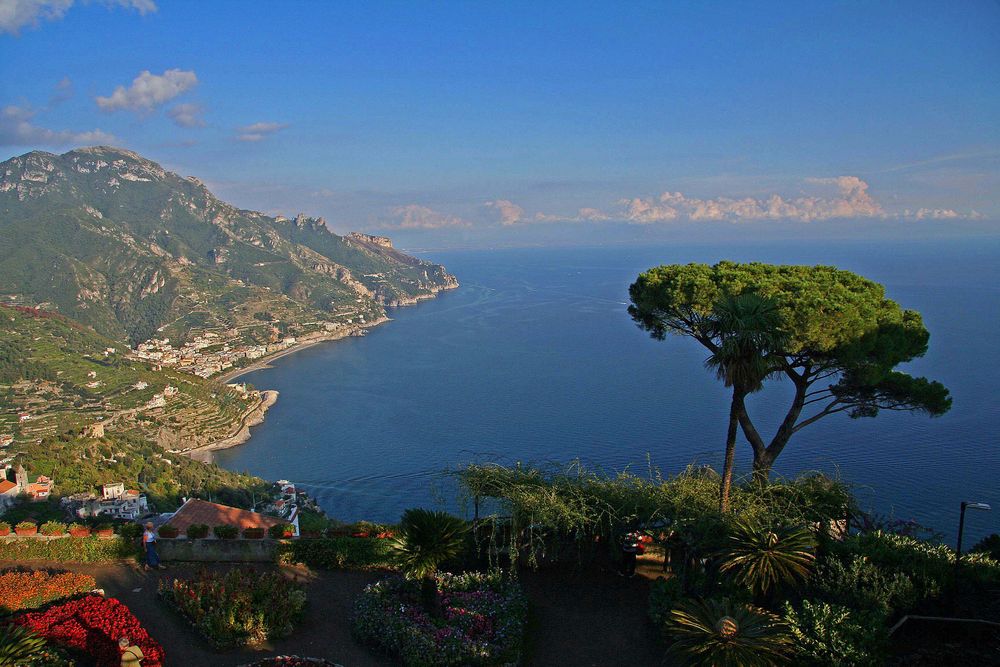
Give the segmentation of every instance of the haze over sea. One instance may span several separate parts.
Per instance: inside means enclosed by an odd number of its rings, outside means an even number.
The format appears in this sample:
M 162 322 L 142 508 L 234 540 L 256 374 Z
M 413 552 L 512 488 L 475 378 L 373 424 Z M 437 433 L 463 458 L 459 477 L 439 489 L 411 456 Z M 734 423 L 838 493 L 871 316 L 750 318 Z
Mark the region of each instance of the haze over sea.
M 290 478 L 314 496 L 331 516 L 344 520 L 395 521 L 406 507 L 440 505 L 463 512 L 452 481 L 441 472 L 472 461 L 581 462 L 609 471 L 677 473 L 691 462 L 721 467 L 729 392 L 703 367 L 706 351 L 688 338 L 653 341 L 626 314 L 627 288 L 640 271 L 659 264 L 729 260 L 834 265 L 884 283 L 890 298 L 921 313 L 932 337 L 928 354 L 903 370 L 943 382 L 953 392 L 954 408 L 942 418 L 884 411 L 874 420 L 832 415 L 797 434 L 777 461 L 776 472 L 789 478 L 813 469 L 835 474 L 854 485 L 863 508 L 928 525 L 954 539 L 961 500 L 990 502 L 996 510 L 968 516 L 966 545 L 1000 528 L 1000 494 L 998 490 L 1000 412 L 996 400 L 996 358 L 1000 340 L 1000 239 L 852 242 L 843 241 L 484 250 L 430 253 L 458 277 L 463 286 L 418 306 L 393 310 L 392 321 L 365 336 L 306 349 L 240 379 L 280 392 L 280 399 L 246 445 L 216 453 L 218 464 L 273 479 Z M 772 431 L 789 400 L 788 383 L 776 383 L 751 399 L 750 407 L 764 433 Z M 749 445 L 741 439 L 738 450 L 739 475 L 749 472 Z

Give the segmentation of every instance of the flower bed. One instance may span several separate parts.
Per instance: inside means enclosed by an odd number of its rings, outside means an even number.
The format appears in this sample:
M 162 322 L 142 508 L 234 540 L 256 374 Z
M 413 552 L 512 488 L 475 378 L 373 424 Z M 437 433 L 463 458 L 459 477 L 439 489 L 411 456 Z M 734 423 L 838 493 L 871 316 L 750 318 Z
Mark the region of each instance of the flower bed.
M 240 667 L 341 667 L 338 664 L 322 658 L 311 658 L 296 656 L 285 656 L 283 655 L 270 658 L 266 658 L 247 665 L 243 665 Z
M 381 648 L 401 660 L 406 667 L 441 665 L 499 665 L 520 662 L 527 608 L 526 599 L 518 583 L 498 572 L 489 574 L 473 573 L 458 575 L 442 574 L 438 576 L 443 617 L 435 620 L 420 606 L 420 585 L 418 581 L 395 578 L 368 585 L 355 605 L 353 630 L 359 638 Z
M 96 583 L 93 577 L 77 573 L 40 570 L 6 570 L 0 573 L 0 610 L 12 612 L 39 607 L 46 603 L 89 591 L 95 589 Z
M 92 595 L 84 597 L 53 606 L 44 611 L 25 613 L 14 617 L 11 622 L 25 627 L 55 644 L 89 656 L 98 667 L 118 667 L 120 663 L 118 640 L 123 636 L 129 637 L 133 644 L 138 645 L 145 657 L 143 661 L 143 667 L 161 667 L 164 657 L 164 652 L 161 646 L 153 640 L 126 606 L 116 599 Z
M 234 568 L 225 573 L 201 572 L 193 579 L 176 579 L 169 583 L 161 581 L 159 591 L 162 598 L 184 616 L 218 649 L 259 644 L 265 641 L 287 637 L 301 618 L 307 598 L 302 587 L 276 572 L 259 572 L 251 569 Z

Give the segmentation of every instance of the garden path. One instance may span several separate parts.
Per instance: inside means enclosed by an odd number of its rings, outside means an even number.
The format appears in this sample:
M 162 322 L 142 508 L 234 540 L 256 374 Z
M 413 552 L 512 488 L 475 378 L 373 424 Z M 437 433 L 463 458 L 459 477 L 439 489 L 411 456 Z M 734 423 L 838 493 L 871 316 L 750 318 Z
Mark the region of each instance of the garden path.
M 147 573 L 131 562 L 90 564 L 0 561 L 0 569 L 16 565 L 70 570 L 92 575 L 108 596 L 118 598 L 128 606 L 153 637 L 162 644 L 168 656 L 164 667 L 234 667 L 266 657 L 285 654 L 325 657 L 346 667 L 390 666 L 391 661 L 354 641 L 349 630 L 352 604 L 365 585 L 384 576 L 379 573 L 348 571 L 313 571 L 303 568 L 286 568 L 286 572 L 306 584 L 309 602 L 304 620 L 292 636 L 256 650 L 215 651 L 178 616 L 158 601 L 156 593 L 158 580 L 195 572 L 197 565 L 173 565 L 166 571 Z M 583 667 L 594 665 L 609 667 L 660 663 L 662 656 L 646 615 L 649 579 L 657 573 L 651 568 L 640 566 L 640 577 L 624 579 L 608 573 L 588 573 L 555 569 L 521 575 L 532 607 L 526 665 Z

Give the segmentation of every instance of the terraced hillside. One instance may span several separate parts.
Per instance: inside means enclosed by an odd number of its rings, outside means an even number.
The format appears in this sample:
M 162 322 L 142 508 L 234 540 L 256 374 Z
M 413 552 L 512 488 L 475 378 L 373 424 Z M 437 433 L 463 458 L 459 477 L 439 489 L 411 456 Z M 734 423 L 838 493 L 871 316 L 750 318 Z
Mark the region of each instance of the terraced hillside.
M 243 392 L 175 370 L 154 370 L 149 364 L 127 357 L 125 347 L 59 315 L 27 308 L 0 306 L 0 434 L 12 435 L 17 443 L 38 441 L 64 433 L 104 432 L 125 432 L 180 451 L 230 437 L 245 414 L 259 408 L 262 399 L 258 391 Z

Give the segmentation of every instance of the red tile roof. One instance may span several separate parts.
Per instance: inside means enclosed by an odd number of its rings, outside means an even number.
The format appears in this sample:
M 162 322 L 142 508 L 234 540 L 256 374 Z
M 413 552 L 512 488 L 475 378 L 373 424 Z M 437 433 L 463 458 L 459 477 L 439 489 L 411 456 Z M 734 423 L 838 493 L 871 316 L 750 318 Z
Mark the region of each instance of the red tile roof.
M 17 486 L 16 484 L 8 480 L 2 480 L 0 483 L 0 494 L 6 493 L 12 489 L 16 488 Z
M 253 527 L 266 529 L 274 525 L 288 523 L 280 518 L 267 516 L 241 509 L 196 499 L 189 499 L 165 524 L 178 528 L 179 533 L 186 533 L 187 528 L 193 524 L 204 524 L 210 527 L 227 524 L 237 526 L 241 529 Z

